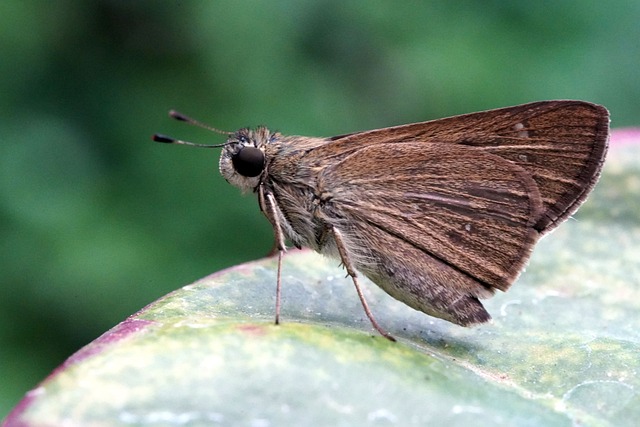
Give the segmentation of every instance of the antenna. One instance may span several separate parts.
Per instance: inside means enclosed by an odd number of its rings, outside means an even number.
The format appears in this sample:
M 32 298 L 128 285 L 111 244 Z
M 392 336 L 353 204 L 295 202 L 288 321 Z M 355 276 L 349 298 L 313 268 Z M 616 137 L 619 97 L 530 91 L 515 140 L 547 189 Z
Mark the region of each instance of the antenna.
M 229 136 L 234 134 L 233 133 L 219 130 L 183 114 L 174 110 L 169 110 L 169 116 L 177 120 L 185 122 L 191 125 L 195 126 L 217 133 Z M 211 145 L 207 144 L 199 144 L 187 141 L 180 140 L 163 134 L 155 134 L 151 137 L 153 141 L 162 143 L 186 145 L 204 148 L 216 148 L 225 146 L 227 143 Z
M 170 110 L 169 115 L 170 117 L 180 121 L 183 121 L 189 124 L 217 133 L 229 136 L 233 134 L 233 132 L 228 132 L 219 130 L 192 118 L 174 110 Z
M 203 144 L 199 144 L 187 141 L 179 140 L 165 135 L 159 134 L 152 135 L 152 140 L 156 142 L 172 144 L 186 145 L 204 148 L 218 148 L 227 145 L 227 143 L 218 144 L 212 145 Z

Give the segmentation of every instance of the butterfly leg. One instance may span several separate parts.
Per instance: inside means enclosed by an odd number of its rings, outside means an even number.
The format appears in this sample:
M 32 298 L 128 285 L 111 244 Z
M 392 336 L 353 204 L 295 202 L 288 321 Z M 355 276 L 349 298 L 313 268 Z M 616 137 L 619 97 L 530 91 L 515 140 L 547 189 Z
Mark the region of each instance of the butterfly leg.
M 261 186 L 259 190 L 260 205 L 266 207 L 268 216 L 272 223 L 274 231 L 276 242 L 275 242 L 278 253 L 277 279 L 276 284 L 275 324 L 279 324 L 281 301 L 281 276 L 283 255 L 286 250 L 284 235 L 281 227 L 275 206 L 276 206 L 276 201 L 271 193 L 265 193 Z
M 351 262 L 347 252 L 343 237 L 339 230 L 335 227 L 332 227 L 332 233 L 334 237 L 342 263 L 345 267 L 349 276 L 351 277 L 364 310 L 369 320 L 376 331 L 389 340 L 395 342 L 396 340 L 393 336 L 381 328 L 375 319 L 365 299 L 359 283 L 357 273 Z

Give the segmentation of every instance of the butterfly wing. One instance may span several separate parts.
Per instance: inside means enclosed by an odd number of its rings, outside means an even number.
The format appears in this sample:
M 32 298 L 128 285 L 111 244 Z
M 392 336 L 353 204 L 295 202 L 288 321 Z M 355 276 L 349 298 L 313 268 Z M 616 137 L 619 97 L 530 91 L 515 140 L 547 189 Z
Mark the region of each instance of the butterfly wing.
M 551 230 L 574 212 L 597 182 L 607 149 L 609 126 L 609 113 L 604 107 L 581 101 L 545 101 L 436 120 L 333 137 L 332 142 L 310 152 L 311 156 L 341 159 L 368 145 L 384 143 L 397 143 L 416 142 L 466 146 L 504 159 L 523 168 L 536 183 L 543 206 L 543 212 L 534 227 L 543 234 Z M 451 148 L 441 147 L 445 151 Z
M 363 148 L 337 164 L 326 168 L 318 179 L 319 194 L 325 194 L 325 207 L 347 223 L 359 223 L 378 228 L 397 238 L 408 242 L 425 253 L 493 287 L 505 290 L 524 264 L 539 234 L 533 227 L 542 212 L 541 198 L 535 183 L 525 170 L 497 156 L 480 152 L 470 155 L 469 148 L 455 147 L 444 150 L 439 144 L 417 143 L 380 144 Z
M 474 148 L 454 146 L 445 149 L 439 143 L 381 143 L 363 148 L 339 162 L 324 169 L 318 178 L 318 192 L 321 196 L 321 219 L 338 228 L 345 239 L 349 253 L 358 268 L 394 297 L 421 311 L 464 325 L 487 320 L 489 316 L 477 299 L 491 295 L 493 288 L 507 289 L 526 262 L 540 233 L 533 228 L 543 210 L 541 197 L 535 182 L 526 170 L 500 157 Z

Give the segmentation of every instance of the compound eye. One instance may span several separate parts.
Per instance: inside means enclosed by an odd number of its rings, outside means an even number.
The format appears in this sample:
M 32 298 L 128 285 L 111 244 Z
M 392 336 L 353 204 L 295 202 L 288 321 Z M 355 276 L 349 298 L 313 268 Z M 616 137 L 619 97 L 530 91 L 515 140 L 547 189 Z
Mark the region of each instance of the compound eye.
M 248 146 L 241 148 L 240 151 L 232 156 L 232 164 L 237 173 L 246 177 L 255 177 L 261 174 L 264 169 L 265 158 L 263 152 L 257 148 Z

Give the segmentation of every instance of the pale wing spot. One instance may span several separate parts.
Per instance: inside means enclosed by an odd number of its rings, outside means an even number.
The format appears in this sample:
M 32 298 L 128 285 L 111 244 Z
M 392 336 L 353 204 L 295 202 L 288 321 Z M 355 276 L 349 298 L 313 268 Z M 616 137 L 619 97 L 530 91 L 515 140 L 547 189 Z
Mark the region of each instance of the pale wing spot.
M 525 127 L 523 123 L 516 123 L 516 124 L 512 126 L 512 129 L 517 132 L 517 136 L 520 138 L 528 138 L 529 136 L 529 132 L 525 130 L 524 131 Z

